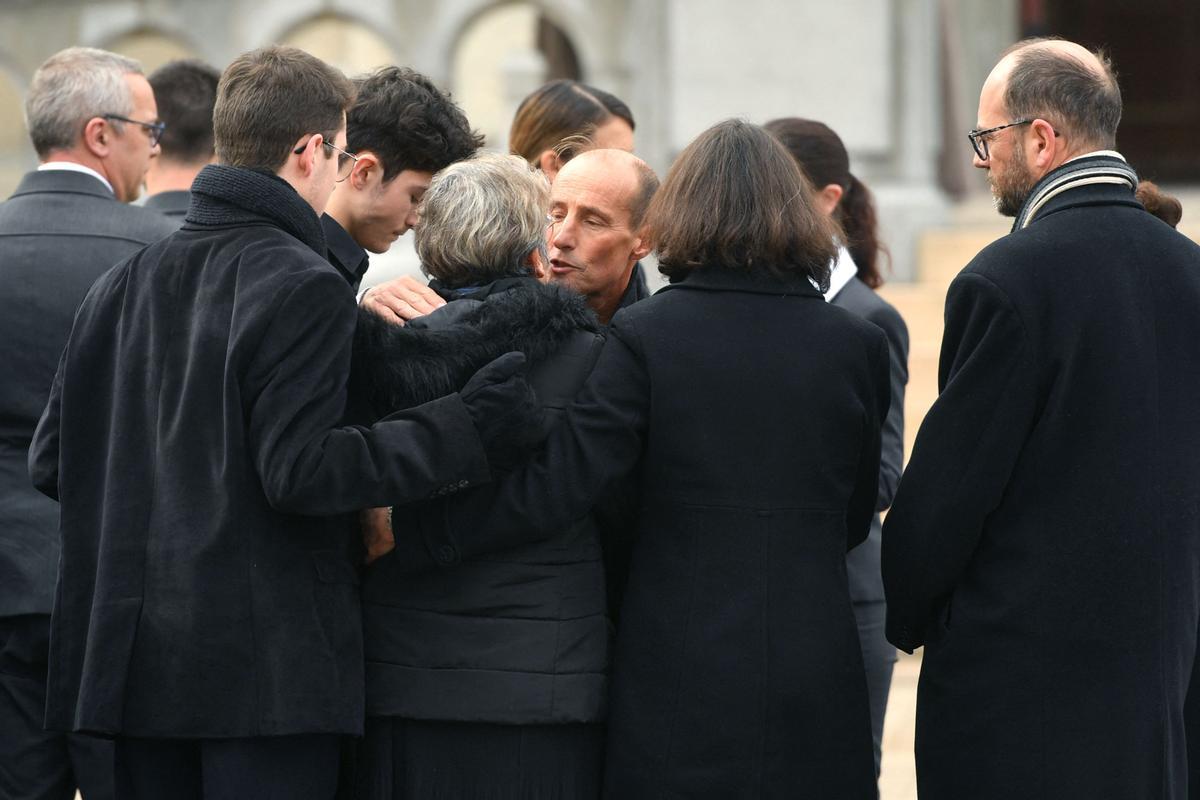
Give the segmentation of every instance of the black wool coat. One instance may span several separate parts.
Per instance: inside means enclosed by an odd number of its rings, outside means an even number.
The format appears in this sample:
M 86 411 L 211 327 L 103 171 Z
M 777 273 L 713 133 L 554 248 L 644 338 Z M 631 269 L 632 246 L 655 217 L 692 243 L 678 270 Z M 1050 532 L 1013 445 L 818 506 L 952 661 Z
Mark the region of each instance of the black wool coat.
M 548 539 L 468 561 L 450 569 L 405 576 L 394 555 L 384 556 L 368 569 L 363 587 L 368 714 L 431 720 L 523 724 L 594 722 L 603 718 L 607 700 L 610 632 L 605 605 L 604 569 L 596 530 L 589 516 Z M 531 366 L 530 381 L 546 410 L 548 431 L 560 420 L 594 365 L 604 341 L 598 323 L 580 295 L 555 285 L 543 285 L 531 278 L 509 278 L 465 290 L 444 292 L 451 303 L 400 328 L 363 310 L 356 338 L 355 370 L 368 384 L 364 391 L 382 411 L 409 407 L 457 390 L 480 366 L 513 349 L 525 353 Z
M 176 227 L 157 214 L 119 202 L 98 178 L 75 171 L 49 170 L 27 173 L 10 199 L 0 206 L 0 321 L 0 616 L 51 613 L 59 552 L 57 503 L 36 491 L 29 479 L 27 457 L 34 430 L 44 408 L 58 361 L 70 332 L 75 311 L 94 281 L 105 271 L 144 246 L 171 233 Z
M 489 490 L 397 519 L 398 559 L 416 568 L 438 561 L 439 548 L 450 546 L 464 556 L 518 541 L 534 527 L 547 535 L 588 508 L 617 479 L 641 462 L 640 506 L 614 661 L 605 785 L 612 798 L 685 797 L 875 798 L 875 776 L 865 677 L 847 585 L 845 551 L 865 538 L 876 506 L 881 424 L 888 407 L 888 353 L 885 335 L 875 326 L 827 303 L 808 280 L 707 268 L 616 314 L 604 350 L 580 397 L 530 466 Z
M 62 549 L 52 630 L 47 716 L 49 728 L 149 737 L 223 738 L 312 733 L 360 733 L 363 719 L 363 663 L 355 529 L 343 515 L 356 509 L 424 498 L 448 484 L 489 480 L 487 461 L 467 409 L 456 394 L 367 427 L 340 428 L 357 313 L 353 293 L 342 276 L 326 261 L 318 217 L 290 186 L 273 175 L 210 165 L 198 177 L 184 228 L 120 264 L 95 284 L 79 311 L 29 457 L 38 488 L 62 500 Z
M 1019 797 L 1034 800 L 1184 798 L 1187 792 L 1183 708 L 1195 654 L 1200 598 L 1200 248 L 1140 208 L 1128 187 L 1097 185 L 1071 189 L 1050 200 L 1028 226 L 986 247 L 950 286 L 939 376 L 941 394 L 926 418 L 883 531 L 883 565 L 891 642 L 908 651 L 925 644 L 918 699 L 916 745 L 919 791 L 928 800 Z

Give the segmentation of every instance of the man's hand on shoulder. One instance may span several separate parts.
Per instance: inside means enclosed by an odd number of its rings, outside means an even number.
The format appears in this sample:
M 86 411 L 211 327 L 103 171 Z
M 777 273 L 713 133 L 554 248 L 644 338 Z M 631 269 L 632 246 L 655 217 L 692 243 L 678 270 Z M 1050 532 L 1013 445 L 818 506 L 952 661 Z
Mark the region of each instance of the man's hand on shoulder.
M 426 285 L 411 276 L 403 276 L 366 289 L 361 300 L 361 306 L 394 324 L 402 325 L 408 321 L 428 314 L 445 304 L 445 301 Z

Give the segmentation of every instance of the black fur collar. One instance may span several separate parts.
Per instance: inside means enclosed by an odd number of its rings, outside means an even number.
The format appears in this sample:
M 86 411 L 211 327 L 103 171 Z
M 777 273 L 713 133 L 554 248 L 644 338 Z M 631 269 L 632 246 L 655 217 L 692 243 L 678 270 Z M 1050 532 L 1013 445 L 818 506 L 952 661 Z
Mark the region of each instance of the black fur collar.
M 351 388 L 353 396 L 370 407 L 360 410 L 378 418 L 458 391 L 478 369 L 500 355 L 514 350 L 523 352 L 531 363 L 537 363 L 554 353 L 576 330 L 601 331 L 601 327 L 582 296 L 558 285 L 544 285 L 532 279 L 522 279 L 497 292 L 480 291 L 483 300 L 468 298 L 454 300 L 414 325 L 396 326 L 361 308 L 355 338 Z

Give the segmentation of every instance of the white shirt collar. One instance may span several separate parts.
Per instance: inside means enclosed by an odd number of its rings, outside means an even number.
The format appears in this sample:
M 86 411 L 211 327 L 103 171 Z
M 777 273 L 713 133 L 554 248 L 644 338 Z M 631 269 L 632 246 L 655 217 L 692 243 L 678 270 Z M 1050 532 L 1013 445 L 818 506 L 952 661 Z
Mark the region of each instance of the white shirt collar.
M 824 293 L 824 297 L 827 302 L 832 301 L 837 294 L 857 275 L 857 267 L 846 247 L 840 245 L 836 261 L 831 271 L 829 289 Z
M 1078 159 L 1102 156 L 1114 158 L 1124 161 L 1126 160 L 1120 153 L 1114 150 L 1097 150 L 1077 156 L 1063 163 L 1069 163 Z
M 61 161 L 52 161 L 43 163 L 38 166 L 38 171 L 52 171 L 57 170 L 78 172 L 92 176 L 104 184 L 104 185 L 115 197 L 115 192 L 110 182 L 98 172 L 84 165 L 75 162 Z

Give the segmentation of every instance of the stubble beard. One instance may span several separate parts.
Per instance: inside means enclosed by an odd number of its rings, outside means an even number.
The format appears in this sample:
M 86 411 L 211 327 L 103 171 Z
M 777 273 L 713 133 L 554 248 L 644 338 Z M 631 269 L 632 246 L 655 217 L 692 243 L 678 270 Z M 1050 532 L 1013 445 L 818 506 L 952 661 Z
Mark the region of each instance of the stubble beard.
M 1002 215 L 1008 217 L 1016 217 L 1036 184 L 1028 165 L 1023 158 L 1012 162 L 1003 174 L 998 175 L 990 169 L 988 173 L 988 180 L 996 210 Z

